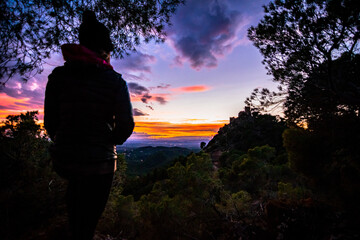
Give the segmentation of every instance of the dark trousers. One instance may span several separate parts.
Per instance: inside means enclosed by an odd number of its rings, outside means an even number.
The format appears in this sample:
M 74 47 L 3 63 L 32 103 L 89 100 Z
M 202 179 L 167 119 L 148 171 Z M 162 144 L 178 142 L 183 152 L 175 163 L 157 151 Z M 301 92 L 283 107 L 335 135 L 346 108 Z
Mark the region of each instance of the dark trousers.
M 94 233 L 99 219 L 105 207 L 110 191 L 114 173 L 102 175 L 76 176 L 68 178 L 69 182 L 66 195 L 69 218 L 70 231 L 73 239 L 76 240 L 89 240 L 93 239 Z

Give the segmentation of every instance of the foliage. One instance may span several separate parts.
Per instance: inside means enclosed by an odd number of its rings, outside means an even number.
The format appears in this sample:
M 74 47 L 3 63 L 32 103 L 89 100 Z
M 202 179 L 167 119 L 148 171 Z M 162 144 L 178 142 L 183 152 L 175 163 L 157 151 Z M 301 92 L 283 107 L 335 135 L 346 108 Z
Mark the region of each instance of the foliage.
M 245 101 L 246 106 L 254 110 L 252 111 L 262 112 L 262 113 L 275 111 L 282 107 L 285 100 L 286 92 L 283 88 L 282 86 L 278 86 L 278 91 L 270 91 L 269 89 L 265 88 L 255 88 L 251 94 L 249 98 L 248 96 Z
M 111 229 L 118 229 L 118 234 L 133 237 L 139 239 L 187 239 L 189 236 L 202 238 L 213 234 L 211 226 L 216 226 L 214 221 L 220 220 L 214 208 L 215 200 L 221 185 L 220 181 L 213 177 L 213 170 L 211 161 L 208 155 L 204 153 L 202 153 L 188 155 L 184 164 L 177 162 L 171 167 L 167 169 L 168 175 L 165 179 L 159 180 L 154 183 L 152 189 L 149 193 L 143 195 L 136 202 L 131 195 L 126 196 L 117 194 L 112 194 L 105 214 L 105 219 L 116 220 L 116 225 Z M 210 219 L 209 223 L 203 222 L 203 219 Z M 125 232 L 119 233 L 120 226 Z
M 283 133 L 284 141 L 284 145 L 286 148 L 288 153 L 290 166 L 291 168 L 308 176 L 313 175 L 318 175 L 321 173 L 320 169 L 326 159 L 330 158 L 328 150 L 330 146 L 320 146 L 325 143 L 320 137 L 314 134 L 303 129 L 288 129 Z
M 2 137 L 7 137 L 16 138 L 29 136 L 30 137 L 40 137 L 40 126 L 36 122 L 38 119 L 36 115 L 38 114 L 38 111 L 34 111 L 30 112 L 22 113 L 19 115 L 8 115 L 5 121 L 1 124 L 3 124 L 0 129 L 1 129 L 1 133 Z
M 290 183 L 278 182 L 278 195 L 280 199 L 288 199 L 292 200 L 301 199 L 305 199 L 306 195 L 308 195 L 304 189 L 300 187 L 295 187 Z
M 359 161 L 360 157 L 358 151 L 354 149 L 352 145 L 358 143 L 358 139 L 343 139 L 339 133 L 335 133 L 333 138 L 320 132 L 316 132 L 302 129 L 288 129 L 283 133 L 284 141 L 284 145 L 288 152 L 290 167 L 297 172 L 305 176 L 311 187 L 318 193 L 320 198 L 325 198 L 327 202 L 331 202 L 336 205 L 341 205 L 346 208 L 351 207 L 355 212 L 355 209 L 359 210 L 358 203 L 360 196 L 358 192 L 353 190 L 360 187 L 360 170 Z
M 40 125 L 36 124 L 37 116 L 37 111 L 33 112 L 28 112 L 24 114 L 16 115 L 8 115 L 0 129 L 1 133 L 0 139 L 1 143 L 1 153 L 2 157 L 1 178 L 2 176 L 1 186 L 7 187 L 16 180 L 25 181 L 29 177 L 40 174 L 33 170 L 42 170 L 45 166 L 49 158 L 46 151 L 49 144 L 46 138 L 41 137 Z
M 252 199 L 250 194 L 244 190 L 240 190 L 240 191 L 231 194 L 230 192 L 223 192 L 224 196 L 223 196 L 222 200 L 223 201 L 216 204 L 216 208 L 229 219 L 234 220 L 234 219 L 245 218 L 245 217 L 250 215 L 251 213 L 251 207 L 250 209 Z
M 128 148 L 124 150 L 120 150 L 119 152 L 124 153 L 126 157 L 127 165 L 127 174 L 131 176 L 143 175 L 149 173 L 153 170 L 168 166 L 178 157 L 183 155 L 184 157 L 192 152 L 192 150 L 186 148 L 176 147 L 163 147 L 159 146 L 155 147 L 147 146 L 148 147 L 143 147 L 132 149 L 133 148 Z
M 360 185 L 359 175 L 360 171 L 359 153 L 355 146 L 359 146 L 360 140 L 356 132 L 360 131 L 360 90 L 360 80 L 359 76 L 360 52 L 359 40 L 360 36 L 360 10 L 358 2 L 354 0 L 333 0 L 329 1 L 303 0 L 294 1 L 286 0 L 274 0 L 264 7 L 265 11 L 265 16 L 257 26 L 249 28 L 248 35 L 263 56 L 268 73 L 273 76 L 273 80 L 279 83 L 281 87 L 278 93 L 257 90 L 247 100 L 247 104 L 251 106 L 260 105 L 260 111 L 274 103 L 282 102 L 285 115 L 288 125 L 292 127 L 283 133 L 284 144 L 289 160 L 289 166 L 299 177 L 304 178 L 316 197 L 332 205 L 350 212 L 359 213 L 358 202 L 360 198 L 357 189 Z
M 171 239 L 177 236 L 183 236 L 204 237 L 212 233 L 206 232 L 210 230 L 209 226 L 212 222 L 207 223 L 202 221 L 205 218 L 216 220 L 216 212 L 211 208 L 218 189 L 220 187 L 219 182 L 212 178 L 212 166 L 211 161 L 208 155 L 203 153 L 196 154 L 198 155 L 193 154 L 188 157 L 185 166 L 178 162 L 172 167 L 168 168 L 169 179 L 154 185 L 153 190 L 150 194 L 143 196 L 140 200 L 140 213 L 143 230 L 150 239 L 156 239 L 156 236 L 163 236 Z M 163 220 L 168 218 L 168 222 Z
M 46 1 L 27 1 L 23 0 L 15 1 L 7 0 L 0 3 L 1 12 L 0 19 L 0 26 L 1 30 L 0 37 L 1 41 L 0 54 L 0 78 L 8 77 L 8 79 L 18 73 L 21 75 L 41 72 L 43 70 L 42 66 L 52 53 L 59 51 L 61 45 L 65 43 L 72 43 L 77 40 L 78 30 L 80 23 L 79 19 L 84 10 L 92 10 L 96 12 L 97 18 L 107 26 L 112 32 L 111 38 L 115 46 L 114 57 L 120 57 L 135 49 L 142 38 L 147 42 L 153 39 L 157 42 L 164 41 L 165 34 L 164 27 L 170 23 L 170 18 L 178 6 L 184 2 L 183 0 L 159 0 L 136 1 L 132 0 L 108 1 L 91 0 L 81 1 L 76 0 L 74 1 L 54 0 Z M 24 80 L 28 79 L 24 76 Z
M 304 0 L 291 1 L 287 0 L 274 0 L 264 7 L 265 16 L 256 27 L 251 27 L 248 32 L 249 38 L 260 51 L 264 58 L 263 62 L 266 66 L 269 74 L 273 76 L 274 81 L 279 82 L 281 86 L 278 93 L 265 89 L 261 91 L 255 90 L 250 98 L 245 102 L 250 106 L 258 106 L 261 110 L 273 104 L 284 103 L 286 117 L 292 122 L 297 123 L 322 114 L 329 115 L 342 111 L 357 112 L 360 105 L 359 98 L 360 94 L 359 87 L 358 62 L 360 29 L 359 20 L 360 9 L 356 0 L 334 0 L 330 1 Z
M 64 182 L 52 171 L 49 156 L 47 150 L 50 143 L 37 121 L 37 112 L 26 112 L 28 113 L 12 116 L 8 116 L 1 127 L 0 146 L 0 203 L 1 223 L 2 229 L 0 234 L 5 239 L 13 237 L 20 238 L 21 234 L 53 217 L 61 211 L 64 211 L 64 205 L 60 203 L 64 195 Z
M 224 152 L 231 150 L 235 150 L 245 152 L 250 148 L 267 144 L 276 148 L 277 151 L 283 151 L 281 134 L 286 127 L 285 123 L 283 120 L 271 115 L 265 114 L 258 114 L 257 112 L 253 112 L 249 115 L 244 112 L 240 112 L 238 118 L 236 118 L 227 125 L 219 129 L 218 133 L 208 144 L 204 149 L 207 152 L 214 152 L 218 150 Z
M 135 228 L 136 206 L 133 196 L 130 195 L 128 196 L 121 195 L 126 179 L 126 174 L 127 164 L 125 158 L 123 154 L 118 154 L 117 163 L 117 169 L 114 175 L 112 187 L 107 206 L 99 222 L 98 227 L 99 230 L 113 236 L 117 236 L 122 235 L 131 236 L 131 234 L 135 232 Z
M 294 175 L 287 165 L 282 163 L 278 163 L 275 159 L 277 159 L 275 152 L 275 149 L 267 145 L 262 146 L 249 149 L 247 153 L 242 155 L 237 155 L 237 157 L 231 156 L 229 159 L 228 165 L 219 169 L 219 176 L 220 178 L 227 188 L 233 192 L 244 190 L 254 195 L 261 197 L 275 197 L 279 181 L 285 181 L 294 180 Z
M 219 157 L 220 164 L 215 166 L 210 156 L 212 152 L 207 153 L 203 150 L 198 153 L 178 157 L 170 166 L 155 170 L 145 175 L 136 177 L 126 176 L 127 166 L 124 154 L 119 154 L 113 185 L 109 200 L 97 230 L 105 235 L 110 235 L 117 239 L 257 239 L 318 239 L 332 236 L 353 239 L 357 232 L 356 218 L 348 208 L 357 212 L 354 203 L 358 202 L 357 195 L 353 190 L 359 187 L 354 180 L 359 176 L 358 167 L 353 160 L 357 157 L 343 145 L 328 146 L 323 136 L 317 132 L 296 128 L 289 128 L 283 135 L 287 152 L 281 151 L 270 145 L 258 145 L 244 151 L 235 148 L 236 144 L 228 141 L 230 148 Z M 62 199 L 64 192 L 63 182 L 55 177 L 49 165 L 46 150 L 49 143 L 45 135 L 35 134 L 24 142 L 24 149 L 28 149 L 20 163 L 29 170 L 11 168 L 1 174 L 8 183 L 2 186 L 0 203 L 8 208 L 0 209 L 3 217 L 1 224 L 6 227 L 5 238 L 21 238 L 32 235 L 36 239 L 43 239 L 39 236 L 44 232 L 46 236 L 62 236 L 64 229 L 65 210 Z M 32 133 L 21 126 L 29 126 L 29 129 L 40 129 L 32 132 L 41 133 L 41 128 L 34 127 L 36 114 L 27 113 L 23 116 L 8 118 L 17 120 L 7 124 L 9 131 L 2 131 L 10 136 L 1 135 L 1 156 L 6 156 L 15 145 L 19 147 L 21 131 L 24 136 Z M 345 202 L 347 208 L 333 203 L 345 198 L 354 200 Z M 321 155 L 331 146 L 334 150 L 329 157 Z M 1 171 L 9 163 L 13 163 L 14 159 L 2 162 Z M 313 165 L 318 167 L 319 172 L 313 172 L 306 169 L 312 168 L 311 161 Z M 331 186 L 326 189 L 320 184 L 325 182 Z M 271 120 L 272 126 L 276 128 L 278 122 Z M 36 141 L 40 143 L 38 148 L 33 148 Z M 271 129 L 270 122 L 265 121 L 266 125 Z M 314 146 L 319 148 L 312 154 Z M 228 134 L 224 131 L 218 134 Z M 264 142 L 259 138 L 258 143 Z M 330 161 L 333 157 L 336 161 Z
M 347 52 L 331 63 L 331 69 L 329 70 L 329 63 L 324 63 L 315 71 L 309 75 L 306 81 L 299 85 L 297 88 L 290 91 L 284 106 L 285 113 L 288 117 L 289 121 L 298 123 L 306 121 L 308 128 L 313 129 L 317 128 L 319 123 L 324 126 L 328 126 L 334 123 L 335 119 L 341 117 L 346 118 L 350 117 L 354 118 L 358 117 L 358 113 L 360 108 L 359 94 L 358 90 L 360 86 L 360 74 L 359 70 L 360 60 L 360 55 L 351 55 Z
M 348 52 L 349 55 L 353 55 L 359 52 L 358 46 L 359 32 L 359 13 L 360 9 L 356 0 L 343 0 L 323 1 L 309 0 L 305 1 L 301 0 L 294 1 L 286 0 L 275 0 L 264 7 L 265 15 L 257 27 L 250 27 L 248 36 L 264 56 L 264 61 L 270 74 L 275 78 L 273 79 L 287 85 L 291 89 L 296 87 L 298 83 L 304 80 L 325 62 L 330 63 L 341 56 L 343 52 Z

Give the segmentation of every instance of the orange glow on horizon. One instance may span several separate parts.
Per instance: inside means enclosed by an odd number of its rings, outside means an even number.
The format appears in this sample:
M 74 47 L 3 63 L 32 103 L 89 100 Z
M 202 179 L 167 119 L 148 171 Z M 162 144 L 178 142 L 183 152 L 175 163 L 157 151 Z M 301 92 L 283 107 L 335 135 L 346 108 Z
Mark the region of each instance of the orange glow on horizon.
M 137 136 L 142 136 L 145 138 L 143 139 L 150 138 L 154 139 L 163 138 L 161 139 L 179 137 L 213 137 L 224 124 L 228 123 L 228 120 L 217 120 L 213 121 L 206 119 L 188 118 L 190 119 L 183 119 L 178 122 L 154 121 L 147 121 L 143 119 L 139 121 L 136 121 L 136 125 L 134 131 Z M 14 98 L 9 96 L 4 93 L 0 93 L 0 100 L 1 104 L 0 115 L 0 122 L 4 121 L 8 115 L 18 115 L 27 111 L 39 111 L 39 123 L 43 124 L 43 109 L 35 109 L 28 103 L 29 99 L 27 98 Z M 154 94 L 153 97 L 159 96 L 168 97 L 168 94 Z M 140 97 L 136 97 L 136 100 L 141 101 Z
M 14 98 L 9 96 L 5 93 L 0 93 L 0 103 L 2 108 L 0 110 L 0 121 L 5 120 L 8 115 L 17 115 L 21 113 L 23 113 L 27 111 L 34 111 L 34 109 L 27 105 L 29 105 L 27 102 L 31 99 L 27 98 Z
M 135 128 L 134 132 L 144 134 L 152 138 L 162 138 L 185 137 L 211 137 L 215 135 L 218 131 L 224 124 L 220 122 L 221 123 L 198 123 L 194 124 L 190 123 L 181 123 L 159 122 L 136 122 Z

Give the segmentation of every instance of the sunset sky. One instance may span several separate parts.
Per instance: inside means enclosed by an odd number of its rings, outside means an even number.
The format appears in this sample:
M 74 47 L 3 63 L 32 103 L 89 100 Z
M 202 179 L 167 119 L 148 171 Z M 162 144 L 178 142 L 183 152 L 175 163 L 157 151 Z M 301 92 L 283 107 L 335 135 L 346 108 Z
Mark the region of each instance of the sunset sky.
M 117 72 L 121 73 L 128 84 L 134 110 L 136 125 L 135 132 L 128 142 L 137 141 L 150 142 L 156 145 L 156 141 L 166 141 L 174 143 L 192 141 L 196 142 L 207 141 L 218 132 L 218 128 L 228 122 L 229 117 L 236 116 L 244 107 L 244 101 L 250 94 L 253 89 L 259 87 L 268 87 L 274 90 L 276 86 L 271 80 L 271 76 L 267 75 L 259 52 L 246 37 L 247 29 L 252 25 L 256 25 L 263 15 L 263 5 L 267 4 L 270 0 L 187 0 L 187 4 L 179 8 L 172 19 L 173 25 L 167 29 L 168 37 L 164 44 L 158 44 L 150 43 L 139 46 L 138 51 L 121 60 L 112 60 L 111 64 Z M 35 76 L 26 83 L 16 78 L 10 80 L 0 94 L 0 118 L 4 119 L 8 114 L 16 114 L 29 110 L 39 110 L 41 120 L 43 116 L 44 94 L 48 76 L 55 67 L 63 64 L 62 55 L 59 53 L 52 55 L 44 69 L 43 73 Z

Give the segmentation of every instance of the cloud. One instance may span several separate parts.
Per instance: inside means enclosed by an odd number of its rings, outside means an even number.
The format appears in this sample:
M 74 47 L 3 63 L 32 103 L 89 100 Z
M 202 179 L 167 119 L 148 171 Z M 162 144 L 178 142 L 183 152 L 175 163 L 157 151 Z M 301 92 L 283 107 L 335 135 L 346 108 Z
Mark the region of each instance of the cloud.
M 151 87 L 149 88 L 150 90 L 157 89 L 167 89 L 171 87 L 171 86 L 172 85 L 168 84 L 161 83 L 161 84 L 155 87 Z
M 129 82 L 127 85 L 130 93 L 137 94 L 135 95 L 140 95 L 150 92 L 148 91 L 150 90 L 145 87 L 134 82 Z
M 170 39 L 170 43 L 176 50 L 178 54 L 174 60 L 174 65 L 181 66 L 185 61 L 189 61 L 192 68 L 199 70 L 204 67 L 210 68 L 218 66 L 218 58 L 227 54 L 237 45 L 238 41 L 237 34 L 242 25 L 242 18 L 239 11 L 230 9 L 225 1 L 209 0 L 197 1 L 199 0 L 188 0 L 184 6 L 179 8 L 172 21 L 174 25 L 168 31 Z
M 150 104 L 150 100 L 157 102 L 163 105 L 167 103 L 167 98 L 168 94 L 154 94 L 150 93 L 150 89 L 143 86 L 139 84 L 134 82 L 130 82 L 129 84 L 128 82 L 128 86 L 132 101 L 140 101 L 146 104 Z M 153 89 L 155 88 L 150 88 Z
M 148 103 L 148 100 L 152 98 L 153 97 L 149 95 L 150 91 L 149 89 L 137 83 L 133 82 L 130 82 L 126 85 L 128 85 L 128 87 L 130 94 L 131 95 L 133 100 L 136 99 L 140 98 L 140 100 L 144 103 Z
M 150 65 L 156 62 L 156 58 L 154 56 L 137 51 L 132 53 L 124 58 L 119 60 L 114 60 L 112 63 L 115 68 L 120 70 L 120 72 L 124 72 L 145 73 L 151 73 L 151 67 Z M 139 77 L 136 75 L 132 75 L 130 74 L 126 76 L 132 76 Z
M 139 73 L 138 75 L 129 73 L 127 72 L 120 71 L 124 80 L 129 81 L 150 81 L 150 79 L 143 73 Z
M 15 106 L 8 106 L 0 105 L 0 110 L 4 110 L 13 108 Z
M 161 104 L 163 105 L 167 103 L 166 99 L 165 98 L 160 96 L 156 96 L 155 98 L 155 102 L 156 101 Z
M 148 99 L 149 100 L 153 97 L 151 96 L 147 93 L 146 93 L 141 97 L 141 101 L 144 103 L 148 103 Z
M 9 81 L 7 85 L 3 88 L 2 92 L 6 94 L 8 96 L 17 99 L 26 99 L 26 103 L 24 101 L 23 104 L 28 104 L 27 106 L 40 107 L 42 107 L 44 101 L 44 97 L 45 87 L 47 79 L 43 82 L 41 78 L 33 78 L 31 79 L 26 83 L 21 80 L 17 79 L 14 78 Z
M 0 112 L 0 119 L 5 119 L 6 116 L 9 115 L 19 114 L 25 111 L 32 111 L 37 110 L 40 112 L 39 119 L 42 119 L 42 114 L 44 99 L 45 88 L 47 80 L 47 77 L 43 77 L 39 75 L 34 78 L 30 78 L 26 83 L 19 78 L 13 78 L 8 81 L 5 87 L 1 90 L 0 95 L 0 101 L 1 105 Z
M 149 114 L 143 112 L 139 109 L 138 108 L 134 108 L 133 111 L 133 115 L 136 116 L 148 116 Z
M 221 127 L 225 124 L 221 122 L 219 123 L 196 123 L 198 124 L 190 123 L 180 123 L 158 122 L 140 122 L 142 121 L 136 123 L 135 130 L 133 130 L 139 134 L 141 133 L 153 138 L 162 138 L 185 137 L 195 137 L 193 136 L 202 137 L 210 137 L 215 135 L 219 129 Z
M 203 85 L 193 85 L 195 86 L 190 86 L 178 88 L 172 89 L 172 91 L 179 92 L 202 92 L 206 91 L 210 89 L 210 87 Z
M 170 87 L 172 85 L 168 84 L 163 84 L 163 83 L 159 85 L 155 88 L 162 89 L 166 89 Z

